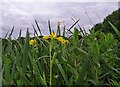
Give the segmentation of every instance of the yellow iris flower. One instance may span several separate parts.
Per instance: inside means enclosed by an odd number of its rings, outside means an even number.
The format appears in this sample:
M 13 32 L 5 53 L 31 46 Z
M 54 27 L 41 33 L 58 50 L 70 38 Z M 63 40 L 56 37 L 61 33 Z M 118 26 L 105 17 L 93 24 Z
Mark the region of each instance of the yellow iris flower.
M 43 39 L 46 40 L 51 38 L 55 39 L 63 44 L 68 44 L 69 42 L 70 41 L 66 40 L 62 37 L 57 37 L 55 33 L 54 32 L 50 32 L 52 33 L 48 36 L 43 36 Z
M 63 44 L 68 44 L 69 42 L 70 41 L 66 40 L 61 37 L 57 37 L 56 40 L 57 40 Z
M 66 40 L 67 45 L 69 42 L 69 40 Z
M 50 36 L 43 36 L 43 39 L 46 40 L 50 38 Z
M 66 44 L 66 40 L 63 40 L 59 42 L 63 43 L 61 44 Z
M 34 39 L 33 41 L 33 39 L 29 41 L 29 44 L 33 46 L 36 46 L 36 40 Z
M 61 43 L 64 44 L 68 44 L 70 42 L 67 40 L 62 40 Z
M 62 37 L 57 37 L 56 40 L 60 41 L 60 42 L 64 40 Z
M 57 37 L 55 33 L 53 32 L 51 32 L 50 37 L 55 39 Z
M 55 33 L 54 32 L 50 32 L 52 33 L 48 36 L 43 36 L 43 39 L 46 40 L 50 38 L 54 38 L 55 39 L 57 37 Z

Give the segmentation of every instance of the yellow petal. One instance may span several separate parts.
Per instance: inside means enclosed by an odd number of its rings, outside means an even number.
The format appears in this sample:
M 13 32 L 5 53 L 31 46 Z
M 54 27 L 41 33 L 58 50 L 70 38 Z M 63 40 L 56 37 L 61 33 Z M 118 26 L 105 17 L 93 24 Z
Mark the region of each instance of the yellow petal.
M 52 31 L 50 37 L 52 38 L 56 38 L 57 37 L 55 33 L 53 32 Z
M 69 40 L 66 40 L 67 45 L 69 42 Z
M 43 36 L 43 39 L 46 40 L 50 38 L 50 36 Z
M 29 44 L 33 46 L 36 44 L 36 40 L 33 40 L 33 39 L 29 41 Z
M 61 41 L 62 44 L 66 44 L 66 41 L 64 40 Z
M 56 40 L 61 41 L 65 40 L 61 37 L 57 37 Z

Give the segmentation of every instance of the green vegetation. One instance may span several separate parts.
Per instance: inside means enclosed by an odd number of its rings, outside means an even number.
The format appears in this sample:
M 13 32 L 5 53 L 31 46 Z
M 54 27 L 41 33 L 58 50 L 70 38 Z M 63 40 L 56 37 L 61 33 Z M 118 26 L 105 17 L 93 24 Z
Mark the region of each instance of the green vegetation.
M 91 28 L 94 29 L 96 31 L 100 31 L 105 33 L 109 33 L 109 32 L 115 35 L 116 37 L 116 34 L 108 22 L 108 21 L 111 22 L 115 27 L 116 25 L 116 27 L 120 32 L 120 7 L 118 10 L 114 11 L 113 12 L 113 13 L 108 15 L 104 20 L 102 23 L 99 23 L 93 26 L 95 27 Z
M 106 33 L 92 29 L 88 35 L 87 33 L 80 28 L 79 29 L 75 27 L 75 26 L 79 20 L 77 20 L 69 29 L 63 28 L 63 30 L 58 22 L 58 26 L 57 33 L 56 32 L 55 34 L 53 30 L 51 30 L 50 21 L 48 21 L 49 28 L 50 34 L 49 36 L 44 36 L 41 32 L 39 27 L 37 21 L 35 21 L 37 26 L 37 29 L 34 27 L 35 36 L 31 38 L 30 36 L 29 29 L 27 29 L 25 38 L 21 37 L 21 30 L 18 39 L 14 40 L 11 39 L 12 32 L 14 31 L 14 27 L 12 30 L 10 34 L 9 34 L 7 39 L 5 38 L 1 40 L 3 40 L 2 47 L 2 59 L 3 65 L 1 72 L 2 73 L 3 71 L 3 85 L 39 85 L 43 86 L 62 85 L 74 85 L 78 86 L 79 85 L 83 85 L 87 87 L 90 86 L 94 87 L 96 85 L 100 86 L 101 85 L 106 85 L 111 87 L 113 86 L 120 87 L 120 57 L 119 53 L 120 51 L 120 47 L 119 40 L 115 38 L 114 34 L 110 33 Z M 116 34 L 120 39 L 120 33 L 118 29 L 110 22 L 108 22 L 111 27 Z M 71 36 L 66 36 L 66 33 L 70 33 Z M 74 31 L 71 31 L 72 28 L 74 28 Z M 42 36 L 37 36 L 40 34 Z M 39 33 L 37 30 L 38 29 Z

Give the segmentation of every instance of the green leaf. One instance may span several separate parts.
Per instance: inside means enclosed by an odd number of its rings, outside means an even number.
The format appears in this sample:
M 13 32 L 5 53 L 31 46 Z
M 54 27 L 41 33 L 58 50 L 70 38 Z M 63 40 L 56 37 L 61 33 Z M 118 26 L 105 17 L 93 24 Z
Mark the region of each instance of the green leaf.
M 48 22 L 49 32 L 51 35 L 52 30 L 51 29 L 50 20 L 48 20 Z
M 42 56 L 37 59 L 36 58 L 36 63 L 39 59 L 40 60 L 44 58 L 48 58 L 50 57 L 45 55 L 43 56 Z
M 54 63 L 54 61 L 57 55 L 57 52 L 54 52 L 51 63 L 52 66 Z
M 95 81 L 92 79 L 89 80 L 87 80 L 95 85 L 97 85 Z
M 21 32 L 22 32 L 20 28 L 19 37 L 21 37 Z
M 22 71 L 17 67 L 16 66 L 17 70 L 18 74 L 19 74 L 22 79 L 21 79 L 23 83 L 27 85 L 28 83 L 28 85 L 32 85 L 32 83 L 26 78 L 24 73 L 22 73 Z
M 3 75 L 3 69 L 1 69 L 0 72 L 0 87 L 2 87 Z
M 25 42 L 23 54 L 22 63 L 23 67 L 22 65 L 22 73 L 25 75 L 28 62 L 28 57 L 29 45 L 29 32 L 27 28 L 26 37 L 26 41 Z
M 116 34 L 117 34 L 119 38 L 120 40 L 120 31 L 118 31 L 118 30 L 112 23 L 108 21 L 109 23 L 112 27 Z
M 79 19 L 67 30 L 69 31 L 78 23 L 80 19 Z
M 55 61 L 55 62 L 62 75 L 65 81 L 65 82 L 67 86 L 67 78 L 65 72 L 63 68 L 57 58 Z
M 11 37 L 14 30 L 14 25 L 13 27 L 10 34 L 9 33 L 9 37 Z
M 35 21 L 35 22 L 40 33 L 41 36 L 42 34 L 41 30 L 36 20 Z
M 77 40 L 78 42 L 78 37 L 79 33 L 78 29 L 75 27 L 74 29 L 73 38 L 76 44 Z
M 63 33 L 63 37 L 65 37 L 65 26 L 64 24 Z
M 4 77 L 5 81 L 7 84 L 5 85 L 10 85 L 11 81 L 10 80 L 10 73 L 11 69 L 10 64 L 11 66 L 11 62 L 10 58 L 7 58 L 4 64 Z
M 57 30 L 57 35 L 60 36 L 61 35 L 60 26 L 61 25 L 56 26 L 58 27 Z
M 34 26 L 35 25 L 32 25 L 34 30 L 34 37 L 36 33 L 37 37 L 38 35 L 38 34 Z
M 80 48 L 76 47 L 78 50 L 87 55 L 88 55 L 88 53 Z
M 40 76 L 42 85 L 43 85 L 47 86 L 45 74 L 43 71 L 43 76 L 44 77 Z
M 9 31 L 8 31 L 5 36 L 4 38 L 6 38 L 8 35 Z
M 82 29 L 78 23 L 78 25 L 79 29 L 83 36 L 85 35 L 83 30 Z M 75 22 L 76 20 L 74 18 L 70 18 Z

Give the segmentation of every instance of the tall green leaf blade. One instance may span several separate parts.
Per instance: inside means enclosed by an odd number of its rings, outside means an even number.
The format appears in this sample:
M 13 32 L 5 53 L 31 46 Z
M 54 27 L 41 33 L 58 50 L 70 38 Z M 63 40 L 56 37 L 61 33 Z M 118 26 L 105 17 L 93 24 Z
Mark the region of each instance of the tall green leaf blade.
M 77 28 L 74 28 L 74 30 L 73 37 L 75 42 L 79 41 L 78 40 L 78 37 L 79 33 Z
M 24 75 L 21 70 L 17 67 L 16 66 L 18 74 L 20 75 L 21 79 L 25 85 L 32 85 L 32 83 L 25 77 L 25 73 Z M 17 84 L 20 85 L 21 85 L 21 84 Z M 23 85 L 24 84 L 22 84 L 22 85 Z
M 78 23 L 78 26 L 80 30 L 80 32 L 81 32 L 83 36 L 85 35 L 82 29 Z M 74 18 L 70 18 L 75 22 L 76 20 Z
M 120 40 L 120 31 L 118 31 L 118 30 L 112 23 L 108 21 L 111 26 L 117 35 L 118 35 L 118 36 Z
M 42 34 L 41 30 L 36 20 L 35 21 L 35 22 L 40 33 L 41 36 Z
M 32 25 L 34 30 L 34 37 L 36 33 L 37 37 L 38 35 L 38 34 L 34 26 L 35 25 Z
M 14 30 L 14 25 L 9 35 L 9 37 L 11 37 Z
M 52 30 L 51 29 L 50 20 L 48 20 L 48 22 L 49 32 L 51 35 Z
M 69 31 L 78 23 L 80 19 L 79 19 L 67 30 Z
M 65 26 L 64 24 L 63 31 L 63 37 L 65 37 Z
M 19 37 L 21 37 L 21 34 L 22 32 L 20 28 Z
M 65 72 L 63 68 L 57 58 L 55 61 L 55 62 L 62 75 L 66 83 L 67 86 L 67 78 Z
M 8 35 L 9 31 L 5 34 L 4 38 L 6 38 Z
M 4 79 L 5 77 L 5 81 L 7 84 L 5 85 L 10 85 L 10 77 L 9 79 L 10 75 L 11 66 L 10 68 L 11 62 L 10 58 L 9 57 L 8 60 L 7 58 L 4 64 L 4 77 L 5 75 Z
M 29 46 L 29 33 L 28 28 L 26 34 L 26 39 L 24 47 L 23 57 L 22 60 L 23 60 L 22 63 L 23 67 L 22 65 L 22 71 L 24 75 L 25 75 L 28 61 L 26 60 L 28 60 L 28 56 Z

